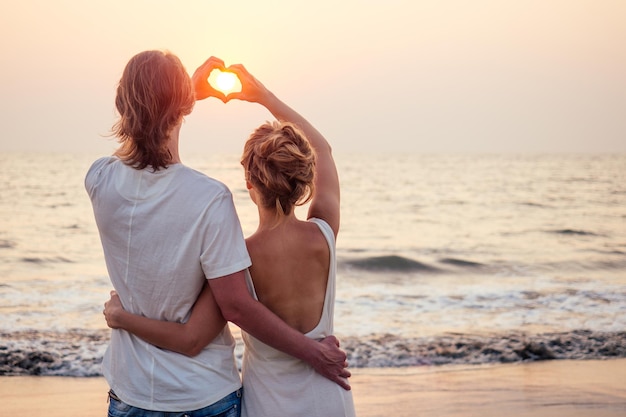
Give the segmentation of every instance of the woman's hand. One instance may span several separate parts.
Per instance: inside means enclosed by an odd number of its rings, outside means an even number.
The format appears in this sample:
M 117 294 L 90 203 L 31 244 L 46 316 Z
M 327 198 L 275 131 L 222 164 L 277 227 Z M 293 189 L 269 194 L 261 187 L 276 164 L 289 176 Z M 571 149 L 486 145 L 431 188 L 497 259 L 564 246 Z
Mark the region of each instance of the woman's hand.
M 124 330 L 158 347 L 180 353 L 189 356 L 196 356 L 224 329 L 226 323 L 219 309 L 209 286 L 205 283 L 204 287 L 193 307 L 189 320 L 185 323 L 163 321 L 152 319 L 125 311 L 115 290 L 110 292 L 111 298 L 104 305 L 103 311 L 107 324 L 110 328 Z
M 228 67 L 228 70 L 237 75 L 241 83 L 242 87 L 240 91 L 231 93 L 226 96 L 226 102 L 232 99 L 236 99 L 260 104 L 264 105 L 266 100 L 271 97 L 271 93 L 269 91 L 264 85 L 248 72 L 246 68 L 241 64 L 235 64 Z
M 192 77 L 192 82 L 195 93 L 196 100 L 202 100 L 209 97 L 215 97 L 226 103 L 227 99 L 224 93 L 212 87 L 208 81 L 208 77 L 214 69 L 223 70 L 225 69 L 224 62 L 220 59 L 215 57 L 211 57 L 201 65 L 194 73 Z
M 104 303 L 104 307 L 103 313 L 108 326 L 113 329 L 117 329 L 122 328 L 120 318 L 125 312 L 119 297 L 113 289 L 110 293 L 110 300 Z

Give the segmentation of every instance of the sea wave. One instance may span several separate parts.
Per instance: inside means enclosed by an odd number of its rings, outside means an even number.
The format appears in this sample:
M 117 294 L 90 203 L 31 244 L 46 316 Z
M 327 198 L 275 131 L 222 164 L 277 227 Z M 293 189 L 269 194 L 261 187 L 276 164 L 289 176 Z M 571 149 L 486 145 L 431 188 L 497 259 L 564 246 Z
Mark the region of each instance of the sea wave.
M 40 257 L 26 257 L 20 258 L 21 262 L 35 264 L 61 263 L 73 263 L 73 261 L 65 257 L 61 256 L 55 256 L 53 257 L 46 257 L 48 258 Z
M 577 330 L 572 332 L 533 334 L 518 333 L 483 335 L 473 335 L 454 333 L 441 336 L 424 338 L 404 338 L 394 335 L 374 336 L 368 339 L 347 339 L 342 341 L 342 346 L 348 353 L 348 361 L 352 367 L 395 367 L 429 365 L 507 363 L 562 359 L 596 359 L 626 357 L 626 332 L 596 332 L 588 330 Z
M 547 233 L 559 234 L 561 235 L 582 236 L 601 236 L 603 235 L 597 233 L 585 230 L 577 229 L 570 229 L 568 228 L 566 229 L 548 230 Z
M 429 263 L 415 260 L 407 257 L 396 255 L 385 255 L 381 256 L 373 256 L 356 259 L 339 259 L 340 267 L 344 267 L 372 272 L 416 272 L 429 273 L 452 272 L 445 266 L 452 266 L 456 268 L 469 268 L 473 269 L 487 267 L 487 265 L 477 262 L 465 259 L 455 258 L 443 258 Z
M 532 334 L 517 332 L 505 334 L 476 335 L 457 333 L 450 333 L 435 337 L 407 338 L 390 334 L 372 335 L 365 337 L 341 337 L 342 348 L 346 351 L 350 368 L 404 367 L 413 366 L 436 366 L 454 364 L 465 364 L 470 365 L 564 359 L 597 359 L 626 357 L 626 332 L 601 332 L 586 330 L 577 330 L 571 332 Z M 69 332 L 25 331 L 0 333 L 0 375 L 41 375 L 82 377 L 101 376 L 101 361 L 109 339 L 109 331 L 74 330 Z M 240 339 L 236 353 L 237 364 L 241 364 L 242 348 Z
M 495 263 L 481 262 L 469 259 L 449 257 L 424 261 L 394 254 L 379 256 L 366 256 L 361 258 L 349 257 L 339 257 L 338 262 L 338 267 L 347 270 L 356 270 L 375 274 L 396 273 L 419 274 L 430 274 L 434 275 L 441 274 L 454 275 L 458 273 L 474 273 L 478 272 L 493 273 L 505 272 L 511 269 L 516 270 L 543 270 L 564 272 L 585 270 L 592 271 L 601 271 L 626 270 L 626 259 L 622 256 L 625 252 L 618 250 L 601 250 L 593 248 L 591 252 L 598 253 L 605 256 L 599 259 L 564 259 L 557 261 L 550 261 L 542 263 L 536 262 L 529 264 L 499 262 Z M 580 231 L 556 232 L 589 236 L 592 233 Z
M 375 256 L 358 259 L 350 259 L 341 261 L 341 266 L 345 266 L 353 268 L 376 272 L 386 271 L 405 272 L 438 272 L 440 268 L 408 258 L 396 255 L 386 255 L 384 256 Z
M 486 266 L 487 265 L 481 263 L 462 259 L 452 258 L 445 258 L 438 261 L 445 264 L 446 264 L 464 268 L 481 268 Z
M 12 241 L 4 239 L 0 239 L 0 249 L 12 249 L 16 247 L 16 243 Z

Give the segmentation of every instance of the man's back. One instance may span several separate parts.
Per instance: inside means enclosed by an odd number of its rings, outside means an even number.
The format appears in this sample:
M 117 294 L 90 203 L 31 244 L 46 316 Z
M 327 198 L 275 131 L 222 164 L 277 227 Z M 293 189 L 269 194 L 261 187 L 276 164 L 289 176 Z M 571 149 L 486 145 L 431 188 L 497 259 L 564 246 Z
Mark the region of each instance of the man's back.
M 249 262 L 238 220 L 232 204 L 231 194 L 224 185 L 180 164 L 175 164 L 155 172 L 150 169 L 136 170 L 114 157 L 97 160 L 88 173 L 85 184 L 94 206 L 94 212 L 100 233 L 110 278 L 125 308 L 134 313 L 155 319 L 185 322 L 206 278 L 220 277 L 246 268 Z M 211 345 L 196 357 L 190 358 L 157 348 L 124 331 L 114 330 L 103 364 L 103 372 L 112 388 L 123 401 L 134 406 L 148 409 L 185 410 L 200 408 L 216 401 L 239 388 L 240 382 L 233 358 L 234 341 L 227 327 Z

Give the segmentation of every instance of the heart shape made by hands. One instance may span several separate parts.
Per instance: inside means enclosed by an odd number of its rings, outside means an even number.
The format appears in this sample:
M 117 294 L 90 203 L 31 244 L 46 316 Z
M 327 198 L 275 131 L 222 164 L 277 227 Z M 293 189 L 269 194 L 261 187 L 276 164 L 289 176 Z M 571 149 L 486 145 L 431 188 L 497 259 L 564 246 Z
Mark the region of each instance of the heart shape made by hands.
M 208 78 L 209 84 L 215 89 L 227 95 L 230 93 L 237 92 L 241 91 L 242 86 L 240 81 L 238 77 L 235 73 L 228 71 L 223 71 L 218 69 L 214 69 L 210 74 Z

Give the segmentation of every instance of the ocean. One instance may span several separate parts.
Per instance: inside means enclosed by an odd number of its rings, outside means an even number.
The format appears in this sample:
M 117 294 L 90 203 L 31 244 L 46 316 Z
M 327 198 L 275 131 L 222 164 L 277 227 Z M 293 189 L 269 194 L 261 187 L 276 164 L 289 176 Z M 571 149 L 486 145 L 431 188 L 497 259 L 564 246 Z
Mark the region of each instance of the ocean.
M 386 367 L 492 363 L 555 359 L 580 359 L 626 357 L 626 154 L 340 154 L 335 155 L 342 186 L 342 224 L 337 244 L 338 275 L 335 329 L 352 367 Z M 111 290 L 90 203 L 82 183 L 88 167 L 100 155 L 29 153 L 0 153 L 0 336 L 0 376 L 18 374 L 88 376 L 101 375 L 100 363 L 109 335 L 101 312 Z M 226 183 L 232 191 L 245 235 L 255 231 L 257 212 L 246 191 L 238 154 L 182 156 L 186 164 Z M 240 361 L 242 347 L 239 343 L 236 355 Z

